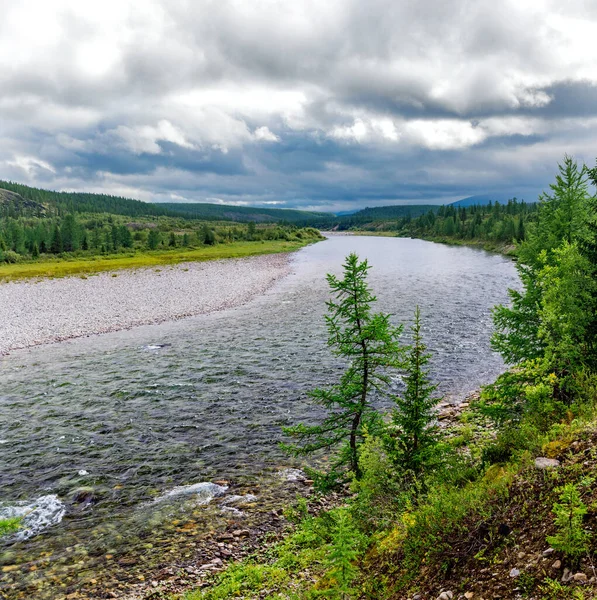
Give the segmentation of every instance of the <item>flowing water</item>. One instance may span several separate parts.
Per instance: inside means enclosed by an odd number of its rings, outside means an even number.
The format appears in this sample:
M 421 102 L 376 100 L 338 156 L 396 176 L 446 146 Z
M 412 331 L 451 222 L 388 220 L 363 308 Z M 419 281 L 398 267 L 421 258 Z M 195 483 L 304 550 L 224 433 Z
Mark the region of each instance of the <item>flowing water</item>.
M 316 419 L 320 412 L 306 396 L 306 390 L 335 380 L 343 365 L 328 350 L 323 316 L 328 292 L 325 273 L 340 273 L 344 257 L 353 250 L 371 262 L 370 282 L 378 298 L 377 309 L 390 312 L 394 323 L 409 323 L 417 303 L 424 319 L 423 333 L 433 355 L 432 372 L 443 393 L 456 400 L 494 378 L 503 368 L 500 358 L 489 350 L 492 305 L 507 301 L 507 288 L 518 285 L 513 263 L 500 256 L 469 248 L 451 247 L 415 240 L 391 238 L 336 236 L 294 254 L 291 274 L 261 297 L 233 310 L 21 351 L 0 360 L 0 516 L 24 516 L 24 530 L 0 544 L 0 597 L 58 598 L 110 567 L 112 557 L 135 548 L 152 556 L 156 565 L 165 559 L 150 539 L 165 539 L 177 514 L 192 511 L 196 528 L 210 527 L 206 505 L 212 497 L 226 498 L 227 484 L 206 483 L 222 479 L 234 482 L 240 490 L 258 490 L 261 481 L 290 462 L 278 448 L 281 426 Z

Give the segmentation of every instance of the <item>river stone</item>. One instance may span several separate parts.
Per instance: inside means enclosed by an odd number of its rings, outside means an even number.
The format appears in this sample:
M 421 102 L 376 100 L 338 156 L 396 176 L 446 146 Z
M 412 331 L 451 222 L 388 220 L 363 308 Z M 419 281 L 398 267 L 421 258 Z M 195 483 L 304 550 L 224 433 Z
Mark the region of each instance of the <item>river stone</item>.
M 581 572 L 577 572 L 579 573 L 574 574 L 573 579 L 578 582 L 585 582 L 588 580 L 587 575 Z
M 520 574 L 520 570 L 516 568 L 512 568 L 509 574 L 509 575 L 511 578 L 515 578 L 519 576 Z
M 444 591 L 439 595 L 437 600 L 452 600 L 453 598 L 453 592 L 451 591 Z
M 560 465 L 560 460 L 544 457 L 537 457 L 535 460 L 535 467 L 542 470 L 559 467 Z

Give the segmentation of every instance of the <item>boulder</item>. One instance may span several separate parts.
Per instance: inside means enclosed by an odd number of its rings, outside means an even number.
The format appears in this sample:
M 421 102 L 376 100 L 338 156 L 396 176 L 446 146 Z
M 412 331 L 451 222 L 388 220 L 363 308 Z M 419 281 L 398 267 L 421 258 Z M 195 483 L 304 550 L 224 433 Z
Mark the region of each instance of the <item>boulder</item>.
M 556 468 L 560 466 L 560 461 L 556 459 L 545 457 L 537 457 L 535 460 L 535 468 L 543 470 L 552 468 Z

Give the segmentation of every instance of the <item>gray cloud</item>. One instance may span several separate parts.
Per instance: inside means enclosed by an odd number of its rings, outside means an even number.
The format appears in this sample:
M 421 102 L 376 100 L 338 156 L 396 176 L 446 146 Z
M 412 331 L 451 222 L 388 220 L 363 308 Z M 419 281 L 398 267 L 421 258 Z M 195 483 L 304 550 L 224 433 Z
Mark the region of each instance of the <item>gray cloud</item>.
M 531 3 L 452 0 L 393 1 L 389 0 L 260 1 L 223 0 L 152 0 L 140 6 L 130 0 L 78 3 L 73 0 L 10 0 L 0 27 L 0 177 L 36 185 L 124 194 L 148 200 L 228 201 L 337 209 L 402 202 L 442 202 L 483 192 L 533 199 L 551 181 L 557 162 L 566 152 L 592 164 L 597 148 L 597 49 L 593 41 L 597 23 L 595 3 L 575 0 L 562 7 L 554 0 Z

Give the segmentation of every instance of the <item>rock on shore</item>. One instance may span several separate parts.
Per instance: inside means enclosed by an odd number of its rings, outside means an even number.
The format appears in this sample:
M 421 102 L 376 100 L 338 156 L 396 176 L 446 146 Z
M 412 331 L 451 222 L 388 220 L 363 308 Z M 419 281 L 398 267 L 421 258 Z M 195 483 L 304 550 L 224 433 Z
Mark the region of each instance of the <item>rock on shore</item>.
M 237 306 L 266 291 L 275 280 L 288 273 L 290 257 L 286 253 L 235 259 L 231 259 L 101 273 L 91 276 L 75 276 L 66 278 L 4 283 L 0 284 L 0 354 L 5 354 L 12 350 L 83 336 L 114 331 L 202 314 Z

